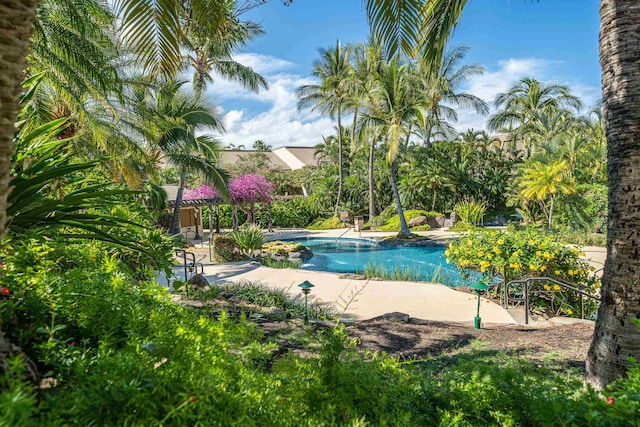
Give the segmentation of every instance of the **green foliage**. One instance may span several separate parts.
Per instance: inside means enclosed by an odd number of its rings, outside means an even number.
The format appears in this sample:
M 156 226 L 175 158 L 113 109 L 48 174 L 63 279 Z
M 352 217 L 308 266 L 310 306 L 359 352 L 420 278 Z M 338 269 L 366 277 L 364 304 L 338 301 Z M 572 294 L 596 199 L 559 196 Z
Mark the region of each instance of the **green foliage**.
M 482 221 L 487 209 L 487 204 L 484 202 L 480 202 L 472 200 L 467 200 L 458 203 L 454 206 L 454 210 L 463 224 L 474 226 L 478 226 L 482 225 Z
M 429 212 L 422 210 L 405 210 L 404 213 L 405 219 L 408 223 L 412 219 L 419 216 L 424 216 L 428 219 L 434 218 L 437 216 L 443 216 L 437 212 Z M 386 224 L 380 227 L 380 231 L 391 231 L 400 232 L 400 219 L 398 214 L 396 214 L 386 221 Z M 428 231 L 430 228 L 427 229 L 422 231 Z M 411 229 L 415 231 L 415 228 Z
M 290 293 L 291 291 L 275 288 L 256 282 L 243 281 L 238 283 L 233 283 L 222 285 L 219 290 L 219 293 L 228 297 L 232 296 L 238 298 L 247 303 L 258 305 L 264 307 L 276 307 L 282 309 L 290 316 L 300 317 L 304 315 L 304 300 L 299 293 L 297 288 L 294 289 L 295 297 L 291 297 Z M 335 316 L 334 310 L 324 304 L 309 299 L 308 306 L 308 312 L 310 317 L 318 319 L 329 319 Z
M 309 198 L 301 197 L 295 197 L 289 200 L 273 202 L 270 207 L 264 206 L 258 211 L 256 216 L 258 223 L 265 227 L 268 225 L 268 209 L 271 209 L 271 216 L 272 226 L 287 228 L 300 228 L 306 226 L 316 219 L 318 212 Z
M 278 259 L 267 256 L 262 258 L 261 256 L 260 261 L 264 266 L 273 268 L 284 269 L 291 268 L 295 269 L 300 267 L 301 262 L 298 260 L 291 260 L 287 258 L 285 259 Z
M 453 287 L 456 280 L 447 273 L 439 266 L 431 272 L 423 271 L 419 268 L 411 267 L 401 267 L 399 266 L 391 267 L 383 263 L 370 262 L 366 264 L 362 273 L 367 279 L 377 278 L 385 280 L 399 281 L 420 282 L 440 283 L 449 286 Z
M 264 236 L 260 227 L 254 225 L 242 226 L 236 231 L 229 233 L 228 235 L 235 243 L 243 256 L 252 256 L 258 250 L 262 248 L 264 240 Z
M 430 231 L 431 229 L 431 227 L 427 224 L 422 225 L 416 226 L 411 228 L 412 231 Z
M 218 234 L 213 237 L 213 253 L 214 261 L 219 262 L 228 262 L 239 261 L 242 259 L 242 255 L 238 246 L 234 239 L 228 235 Z
M 600 286 L 599 280 L 589 274 L 594 270 L 587 261 L 579 258 L 585 254 L 577 249 L 556 241 L 553 235 L 544 234 L 532 229 L 521 231 L 506 232 L 486 231 L 472 233 L 463 237 L 457 242 L 452 242 L 445 253 L 448 262 L 453 262 L 467 276 L 472 271 L 481 272 L 490 282 L 492 272 L 505 275 L 509 280 L 540 275 L 562 279 L 576 284 L 585 292 L 596 295 Z M 546 308 L 557 314 L 562 313 L 571 316 L 578 316 L 580 312 L 580 298 L 577 294 L 552 283 L 539 282 L 531 286 L 536 290 L 530 293 L 533 305 L 538 308 Z M 585 317 L 594 314 L 598 304 L 592 300 L 585 300 Z
M 326 219 L 319 219 L 307 227 L 308 229 L 313 230 L 326 230 L 342 228 L 345 226 L 338 217 L 331 217 Z
M 0 378 L 0 425 L 65 425 L 71 422 L 81 425 L 210 425 L 214 419 L 225 425 L 319 426 L 324 425 L 564 425 L 618 426 L 634 419 L 638 398 L 638 369 L 631 369 L 628 378 L 616 382 L 608 392 L 616 404 L 608 405 L 592 391 L 584 389 L 579 375 L 559 373 L 492 352 L 474 352 L 468 357 L 437 356 L 424 361 L 401 361 L 382 354 L 360 352 L 343 328 L 299 329 L 310 349 L 303 358 L 273 343 L 281 338 L 265 336 L 241 315 L 233 320 L 224 312 L 208 318 L 203 311 L 172 303 L 165 290 L 127 274 L 119 261 L 109 256 L 100 242 L 70 245 L 30 240 L 5 246 L 3 254 L 6 266 L 2 283 L 11 287 L 16 309 L 2 323 L 12 325 L 6 332 L 40 368 L 51 387 L 36 390 L 26 379 L 24 365 L 18 358 L 10 361 L 9 375 Z M 215 290 L 217 297 L 236 297 L 250 304 L 280 308 L 288 316 L 301 317 L 305 306 L 300 293 L 293 289 L 294 299 L 287 292 L 254 283 L 227 284 Z M 312 299 L 311 317 L 331 319 L 334 314 Z

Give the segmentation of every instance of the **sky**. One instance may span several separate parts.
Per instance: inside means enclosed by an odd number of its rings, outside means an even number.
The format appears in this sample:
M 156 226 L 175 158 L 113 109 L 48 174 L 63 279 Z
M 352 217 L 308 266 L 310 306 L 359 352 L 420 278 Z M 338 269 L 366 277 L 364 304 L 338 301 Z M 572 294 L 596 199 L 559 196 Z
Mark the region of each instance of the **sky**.
M 335 124 L 330 118 L 309 110 L 297 111 L 295 91 L 299 85 L 314 83 L 311 73 L 314 61 L 319 58 L 319 49 L 334 47 L 338 39 L 342 44 L 365 41 L 369 33 L 368 24 L 361 0 L 295 0 L 287 7 L 279 0 L 272 1 L 242 16 L 262 24 L 266 33 L 236 53 L 235 59 L 261 73 L 269 83 L 269 89 L 253 93 L 215 76 L 207 91 L 222 109 L 226 132 L 221 138 L 224 144 L 250 148 L 255 140 L 262 140 L 274 148 L 285 146 L 312 146 L 322 142 L 322 136 L 333 135 Z M 492 107 L 497 94 L 504 92 L 524 77 L 533 77 L 544 82 L 556 82 L 569 86 L 587 107 L 594 105 L 601 97 L 601 76 L 598 53 L 599 0 L 469 0 L 449 46 L 466 45 L 469 49 L 463 64 L 477 63 L 484 67 L 485 73 L 470 80 L 462 90 L 482 98 Z M 461 133 L 469 128 L 484 129 L 487 117 L 458 109 L 459 119 L 454 125 Z

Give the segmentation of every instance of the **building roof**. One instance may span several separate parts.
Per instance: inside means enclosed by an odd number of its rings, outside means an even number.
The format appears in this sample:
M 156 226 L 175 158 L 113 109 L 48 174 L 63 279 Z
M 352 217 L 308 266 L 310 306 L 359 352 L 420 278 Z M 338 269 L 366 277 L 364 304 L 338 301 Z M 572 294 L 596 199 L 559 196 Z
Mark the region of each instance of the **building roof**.
M 261 154 L 264 155 L 268 162 L 272 164 L 274 168 L 286 169 L 290 169 L 290 167 L 272 151 L 243 150 L 232 149 L 221 151 L 219 161 L 221 166 L 223 167 L 237 163 L 240 158 L 246 157 L 257 154 Z

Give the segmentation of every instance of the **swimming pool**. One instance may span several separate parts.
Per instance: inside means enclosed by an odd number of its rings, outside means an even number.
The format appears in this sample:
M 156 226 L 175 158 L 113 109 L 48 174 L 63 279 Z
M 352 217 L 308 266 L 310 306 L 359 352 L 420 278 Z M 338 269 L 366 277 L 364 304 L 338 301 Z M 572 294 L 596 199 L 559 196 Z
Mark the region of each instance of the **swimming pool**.
M 392 271 L 399 268 L 415 272 L 419 280 L 427 281 L 433 279 L 434 271 L 438 271 L 441 277 L 445 277 L 447 284 L 461 284 L 461 274 L 453 267 L 447 264 L 443 254 L 447 247 L 439 246 L 396 246 L 378 245 L 376 242 L 364 239 L 334 238 L 302 238 L 292 240 L 310 248 L 314 255 L 300 267 L 303 269 L 339 273 L 363 273 L 365 267 L 373 265 L 380 267 L 384 266 L 385 270 Z

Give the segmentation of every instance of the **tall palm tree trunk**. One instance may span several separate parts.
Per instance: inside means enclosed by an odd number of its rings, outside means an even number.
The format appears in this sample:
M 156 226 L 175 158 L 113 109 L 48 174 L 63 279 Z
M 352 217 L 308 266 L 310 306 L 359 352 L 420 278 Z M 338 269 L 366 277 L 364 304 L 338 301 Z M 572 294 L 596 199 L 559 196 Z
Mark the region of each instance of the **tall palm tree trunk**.
M 180 216 L 181 204 L 183 197 L 185 177 L 185 173 L 184 171 L 180 173 L 180 178 L 175 203 L 171 224 L 169 230 L 169 234 L 175 235 L 180 233 Z
M 22 90 L 21 84 L 24 78 L 24 70 L 26 66 L 26 58 L 29 52 L 31 36 L 36 18 L 36 12 L 37 0 L 0 0 L 0 30 L 2 34 L 0 38 L 0 74 L 3 78 L 0 78 L 0 240 L 5 236 L 7 219 L 6 214 L 11 167 L 11 161 L 14 151 L 14 144 L 13 139 L 15 131 L 14 125 L 20 109 L 18 98 Z
M 369 165 L 368 169 L 369 187 L 369 221 L 375 216 L 375 206 L 374 183 L 374 170 L 375 154 L 376 136 L 372 136 L 369 149 Z
M 334 212 L 334 216 L 338 216 L 338 211 L 341 200 L 343 184 L 343 158 L 342 153 L 343 149 L 342 144 L 342 137 L 341 114 L 341 109 L 339 105 L 337 108 L 338 132 L 338 157 L 339 177 L 338 190 Z
M 607 257 L 601 288 L 602 300 L 598 313 L 594 336 L 588 353 L 586 382 L 597 388 L 602 388 L 625 373 L 629 367 L 629 356 L 638 357 L 640 353 L 640 332 L 634 320 L 640 318 L 640 265 L 638 251 L 640 244 L 640 197 L 640 146 L 637 139 L 640 134 L 640 110 L 637 105 L 640 98 L 640 68 L 637 63 L 640 56 L 640 8 L 637 0 L 601 0 L 600 59 L 602 70 L 603 99 L 608 147 L 608 214 Z
M 37 0 L 0 0 L 0 53 L 0 128 L 0 242 L 6 233 L 7 214 L 7 199 L 10 189 L 11 160 L 14 152 L 14 144 L 15 122 L 20 109 L 18 99 L 22 89 L 21 85 L 24 78 L 24 70 L 26 66 L 26 58 L 29 52 L 30 42 L 36 15 Z M 6 339 L 0 325 L 0 376 L 4 374 L 6 365 L 5 358 L 19 353 L 20 349 L 12 344 Z
M 411 234 L 404 215 L 404 211 L 400 200 L 399 189 L 398 191 L 396 172 L 396 164 L 395 160 L 390 163 L 390 179 L 392 187 L 397 210 L 399 216 L 400 224 L 401 229 L 400 234 L 404 236 L 408 236 Z

